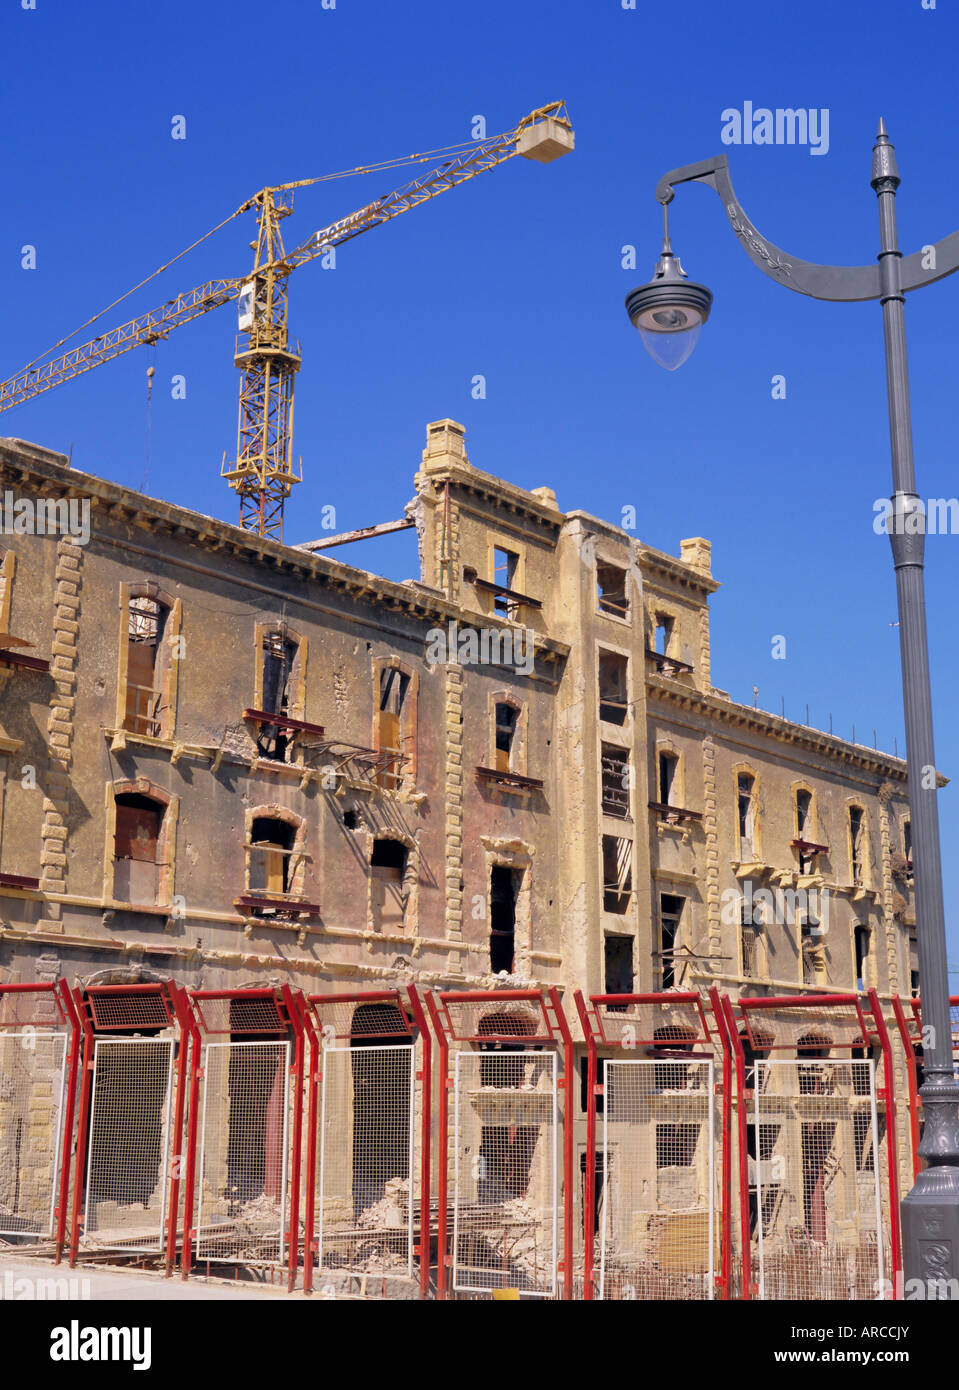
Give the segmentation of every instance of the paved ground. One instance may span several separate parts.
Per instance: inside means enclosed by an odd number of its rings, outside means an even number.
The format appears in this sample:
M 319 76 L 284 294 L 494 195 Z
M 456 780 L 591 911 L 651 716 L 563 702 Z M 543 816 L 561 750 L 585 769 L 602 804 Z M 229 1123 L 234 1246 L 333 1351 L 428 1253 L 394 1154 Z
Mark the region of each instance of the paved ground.
M 156 1273 L 134 1269 L 81 1265 L 72 1270 L 64 1263 L 57 1267 L 50 1261 L 6 1254 L 0 1254 L 0 1306 L 8 1301 L 50 1299 L 89 1300 L 171 1301 L 226 1300 L 300 1302 L 305 1298 L 300 1292 L 289 1296 L 281 1286 L 240 1284 L 204 1278 L 194 1278 L 184 1282 L 177 1276 L 166 1279 Z

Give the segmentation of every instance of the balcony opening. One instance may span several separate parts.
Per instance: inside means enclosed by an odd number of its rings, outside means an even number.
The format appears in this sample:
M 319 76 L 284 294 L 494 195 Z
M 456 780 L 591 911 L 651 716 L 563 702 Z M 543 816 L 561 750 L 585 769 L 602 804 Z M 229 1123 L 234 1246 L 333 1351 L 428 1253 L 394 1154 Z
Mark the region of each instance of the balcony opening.
M 150 597 L 131 597 L 128 609 L 128 637 L 125 716 L 124 727 L 128 732 L 160 738 L 165 734 L 165 702 L 164 689 L 167 666 L 167 645 L 164 641 L 170 609 Z
M 678 756 L 670 752 L 660 752 L 658 762 L 659 798 L 661 804 L 669 806 L 678 804 L 678 796 L 677 775 L 679 763 Z
M 115 797 L 114 896 L 118 901 L 136 904 L 156 904 L 158 900 L 160 866 L 159 859 L 159 846 L 164 810 L 160 802 L 141 794 L 123 793 Z
M 600 611 L 621 618 L 629 617 L 629 604 L 627 588 L 628 580 L 628 571 L 618 566 L 597 562 L 598 607 Z
M 870 931 L 867 925 L 857 924 L 854 927 L 854 942 L 856 973 L 856 989 L 861 992 L 867 988 L 867 968 L 870 945 Z
M 756 809 L 755 804 L 755 779 L 750 773 L 739 773 L 737 780 L 737 794 L 740 847 L 740 858 L 753 855 L 755 850 Z
M 661 987 L 664 991 L 675 986 L 675 958 L 679 928 L 685 904 L 685 898 L 663 893 L 660 897 L 660 964 Z
M 600 650 L 598 663 L 599 705 L 600 719 L 614 725 L 622 726 L 626 723 L 628 711 L 628 658 L 619 654 Z
M 604 743 L 601 746 L 601 792 L 602 810 L 604 814 L 625 820 L 630 820 L 630 795 L 631 775 L 629 750 Z
M 493 582 L 497 587 L 515 590 L 520 555 L 505 548 L 493 547 Z M 501 616 L 511 618 L 517 606 L 515 600 L 511 600 L 507 595 L 496 593 L 493 597 L 493 611 Z
M 758 960 L 759 943 L 761 932 L 761 926 L 757 925 L 755 918 L 755 910 L 744 907 L 741 911 L 741 935 L 742 973 L 745 978 L 753 978 L 759 975 Z
M 403 740 L 408 734 L 407 726 L 410 713 L 410 676 L 398 668 L 390 666 L 380 670 L 377 722 L 377 751 L 390 756 L 378 773 L 377 780 L 381 788 L 394 790 L 401 785 L 405 749 Z
M 604 835 L 602 839 L 603 879 L 603 906 L 605 911 L 621 915 L 628 911 L 632 894 L 631 880 L 632 866 L 632 840 Z
M 293 703 L 293 669 L 298 649 L 298 643 L 288 636 L 283 628 L 278 628 L 264 635 L 261 653 L 262 667 L 262 708 L 264 713 L 275 714 L 285 718 L 289 717 Z M 274 725 L 260 724 L 257 739 L 258 756 L 267 759 L 286 762 L 291 760 L 294 741 L 289 731 Z
M 522 872 L 503 865 L 492 865 L 490 875 L 490 970 L 494 975 L 503 972 L 512 973 L 514 961 L 516 904 L 522 879 Z
M 518 711 L 516 707 L 506 702 L 496 702 L 495 707 L 495 755 L 494 770 L 498 772 L 509 772 L 512 768 L 512 757 L 518 718 Z
M 851 806 L 849 812 L 850 867 L 852 883 L 856 886 L 861 886 L 863 882 L 865 839 L 865 815 L 861 807 Z
M 401 841 L 391 838 L 378 838 L 373 841 L 371 856 L 372 904 L 374 925 L 379 930 L 397 929 L 404 927 L 407 898 L 405 879 L 409 854 L 407 846 Z
M 278 894 L 289 894 L 292 880 L 291 863 L 295 838 L 295 827 L 286 821 L 271 817 L 256 817 L 253 821 L 251 831 L 251 841 L 248 847 L 249 859 L 249 884 L 251 893 Z
M 663 657 L 669 655 L 669 649 L 672 639 L 674 628 L 674 617 L 662 614 L 656 614 L 654 628 L 653 651 Z
M 604 988 L 606 994 L 632 994 L 634 986 L 633 937 L 623 935 L 606 935 L 604 939 Z M 627 1005 L 607 1005 L 608 1011 L 624 1011 Z

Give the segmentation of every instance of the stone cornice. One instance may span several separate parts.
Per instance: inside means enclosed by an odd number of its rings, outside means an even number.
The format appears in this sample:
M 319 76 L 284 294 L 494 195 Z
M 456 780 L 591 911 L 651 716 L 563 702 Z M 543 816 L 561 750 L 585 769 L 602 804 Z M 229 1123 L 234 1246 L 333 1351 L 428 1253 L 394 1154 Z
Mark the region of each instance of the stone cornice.
M 446 462 L 436 467 L 423 467 L 416 479 L 428 479 L 434 486 L 450 481 L 451 486 L 467 494 L 493 502 L 499 507 L 530 519 L 547 530 L 552 538 L 557 537 L 564 518 L 562 513 L 541 502 L 528 492 L 468 464 Z
M 661 677 L 647 675 L 646 684 L 648 696 L 719 722 L 827 757 L 903 784 L 907 781 L 906 761 L 788 720 L 762 710 L 740 704 L 713 692 L 708 694 Z M 939 774 L 938 786 L 945 786 L 948 779 Z
M 21 440 L 0 438 L 0 487 L 29 487 L 32 491 L 90 499 L 92 525 L 98 514 L 163 538 L 177 538 L 220 556 L 226 554 L 271 570 L 307 580 L 377 606 L 405 613 L 414 619 L 446 627 L 451 620 L 472 625 L 467 612 L 420 585 L 398 583 L 248 531 L 182 507 L 170 504 L 70 467 L 65 456 Z M 564 663 L 570 652 L 568 644 L 534 633 L 535 651 L 544 660 Z M 516 624 L 484 614 L 484 625 L 512 632 Z
M 719 582 L 706 575 L 701 571 L 672 556 L 644 545 L 640 542 L 636 542 L 636 552 L 642 570 L 647 569 L 659 574 L 673 583 L 708 595 L 717 591 L 721 586 Z

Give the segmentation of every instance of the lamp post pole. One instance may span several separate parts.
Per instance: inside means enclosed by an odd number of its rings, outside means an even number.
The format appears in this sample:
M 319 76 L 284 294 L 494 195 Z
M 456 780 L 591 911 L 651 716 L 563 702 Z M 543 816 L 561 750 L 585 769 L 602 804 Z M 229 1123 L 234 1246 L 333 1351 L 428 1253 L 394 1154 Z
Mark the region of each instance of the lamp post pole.
M 919 1151 L 926 1165 L 902 1203 L 903 1259 L 907 1290 L 923 1298 L 959 1298 L 959 1089 L 953 1069 L 943 893 L 924 588 L 925 511 L 916 491 L 905 335 L 905 294 L 959 271 L 959 232 L 904 258 L 898 247 L 895 197 L 900 182 L 894 150 L 881 120 L 874 148 L 871 185 L 878 198 L 881 249 L 875 266 L 832 266 L 811 264 L 788 255 L 759 235 L 736 200 L 725 155 L 672 171 L 658 182 L 656 197 L 665 208 L 673 199 L 675 184 L 701 182 L 720 194 L 733 231 L 756 266 L 782 286 L 818 299 L 851 302 L 879 299 L 883 316 L 893 486 L 892 511 L 888 524 L 896 576 L 912 834 L 923 1035 L 923 1134 Z M 706 317 L 683 324 L 674 318 L 689 302 L 689 285 L 685 297 L 670 293 L 679 276 L 663 276 L 662 263 L 655 279 L 627 297 L 627 307 L 652 356 L 671 369 L 678 353 L 659 350 L 660 335 L 685 331 L 694 338 Z

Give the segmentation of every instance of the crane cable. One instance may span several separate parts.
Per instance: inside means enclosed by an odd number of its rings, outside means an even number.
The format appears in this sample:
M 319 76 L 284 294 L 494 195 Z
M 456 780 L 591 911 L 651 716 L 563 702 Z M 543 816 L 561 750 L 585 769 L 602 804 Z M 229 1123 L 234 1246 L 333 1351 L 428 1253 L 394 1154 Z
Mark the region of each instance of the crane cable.
M 84 329 L 94 324 L 104 315 L 156 278 L 250 207 L 253 200 L 248 200 L 210 230 L 126 292 L 26 364 L 17 375 L 22 375 L 30 370 L 58 348 L 62 347 Z M 424 152 L 394 158 L 366 166 L 359 166 L 319 176 L 299 182 L 297 186 L 305 186 L 369 173 L 380 172 L 413 164 L 427 162 L 441 155 L 462 152 L 478 143 L 474 141 L 468 141 Z

